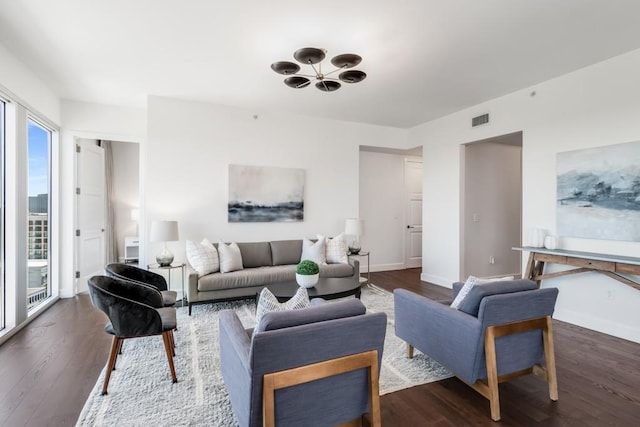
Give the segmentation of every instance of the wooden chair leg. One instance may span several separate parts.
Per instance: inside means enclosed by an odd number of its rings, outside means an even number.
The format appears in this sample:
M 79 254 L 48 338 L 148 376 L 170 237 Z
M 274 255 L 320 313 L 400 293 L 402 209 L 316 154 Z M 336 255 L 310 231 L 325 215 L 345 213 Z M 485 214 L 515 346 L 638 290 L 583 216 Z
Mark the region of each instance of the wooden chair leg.
M 171 347 L 171 339 L 170 335 L 171 331 L 164 331 L 162 335 L 165 347 L 167 357 L 171 373 L 173 383 L 177 383 L 177 379 L 174 366 L 173 359 L 173 350 Z
M 124 340 L 121 340 L 119 344 L 118 350 L 118 354 L 122 354 L 122 349 Z
M 382 425 L 381 420 L 380 398 L 379 389 L 379 377 L 378 356 L 377 351 L 370 353 L 370 365 L 368 370 L 369 374 L 369 387 L 370 409 L 369 416 L 370 414 L 370 425 L 373 427 L 379 427 Z
M 106 395 L 107 393 L 108 384 L 110 380 L 111 373 L 115 366 L 118 350 L 122 344 L 123 338 L 119 338 L 114 335 L 112 341 L 110 353 L 105 374 L 105 379 L 103 385 L 102 391 L 101 395 Z
M 175 337 L 173 331 L 170 331 L 171 344 L 172 348 L 172 353 L 175 358 L 176 353 L 175 352 L 176 345 L 175 342 Z
M 499 389 L 497 370 L 497 360 L 495 344 L 495 331 L 493 327 L 489 327 L 486 331 L 485 340 L 485 352 L 488 389 L 488 398 L 490 402 L 491 418 L 495 421 L 499 421 L 501 417 L 500 414 Z
M 546 326 L 543 330 L 543 343 L 544 347 L 546 371 L 549 388 L 549 394 L 552 401 L 558 401 L 558 390 L 554 346 L 551 315 L 546 317 Z
M 414 356 L 414 348 L 411 344 L 407 343 L 407 355 L 409 359 L 412 359 Z

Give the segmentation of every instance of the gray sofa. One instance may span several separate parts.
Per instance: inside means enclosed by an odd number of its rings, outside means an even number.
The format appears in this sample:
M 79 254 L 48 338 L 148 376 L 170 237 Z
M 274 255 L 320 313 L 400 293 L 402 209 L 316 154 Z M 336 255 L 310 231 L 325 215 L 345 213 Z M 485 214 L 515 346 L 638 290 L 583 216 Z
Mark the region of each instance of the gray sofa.
M 325 378 L 278 390 L 275 395 L 275 426 L 324 426 L 341 424 L 360 417 L 370 411 L 369 398 L 369 376 L 364 368 L 334 376 L 325 369 L 315 368 L 314 364 L 373 350 L 377 351 L 377 366 L 381 363 L 386 327 L 386 313 L 367 313 L 363 304 L 358 299 L 349 299 L 337 302 L 320 303 L 308 308 L 266 313 L 254 331 L 246 330 L 233 310 L 224 310 L 219 313 L 220 347 L 220 366 L 231 404 L 240 426 L 245 427 L 263 426 L 263 378 L 268 374 L 307 366 L 314 370 L 324 372 Z M 374 410 L 379 415 L 379 404 L 375 395 Z M 373 391 L 378 388 L 372 384 Z
M 199 277 L 197 272 L 187 263 L 187 294 L 190 316 L 193 304 L 249 298 L 256 296 L 266 285 L 279 282 L 294 280 L 295 276 L 296 265 L 300 262 L 302 250 L 302 240 L 285 240 L 262 242 L 237 242 L 242 256 L 243 269 L 226 273 L 215 272 Z M 353 277 L 358 281 L 359 269 L 359 261 L 350 258 L 348 264 L 328 264 L 320 266 L 320 277 Z

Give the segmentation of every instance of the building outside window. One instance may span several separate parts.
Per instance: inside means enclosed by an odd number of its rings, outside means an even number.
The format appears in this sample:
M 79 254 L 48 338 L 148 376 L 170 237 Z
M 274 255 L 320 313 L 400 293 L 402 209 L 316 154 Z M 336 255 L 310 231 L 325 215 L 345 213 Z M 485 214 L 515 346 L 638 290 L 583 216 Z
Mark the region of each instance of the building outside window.
M 51 288 L 49 278 L 49 246 L 48 225 L 50 217 L 49 213 L 50 199 L 51 131 L 30 118 L 28 122 L 28 220 L 27 240 L 28 256 L 27 264 L 28 268 L 27 310 L 30 310 L 51 296 Z

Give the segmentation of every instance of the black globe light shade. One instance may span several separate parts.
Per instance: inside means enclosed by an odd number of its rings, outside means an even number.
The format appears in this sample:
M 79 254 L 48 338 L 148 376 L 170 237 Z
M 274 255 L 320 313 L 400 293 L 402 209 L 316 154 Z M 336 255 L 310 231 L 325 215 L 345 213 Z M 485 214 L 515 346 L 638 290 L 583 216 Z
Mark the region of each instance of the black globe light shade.
M 335 56 L 331 61 L 331 62 L 335 67 L 340 68 L 351 68 L 358 65 L 362 60 L 361 56 L 354 54 L 343 54 Z
M 292 88 L 297 88 L 295 89 L 303 88 L 309 85 L 311 81 L 307 78 L 298 76 L 293 76 L 285 79 L 284 82 L 286 85 Z
M 316 88 L 322 91 L 327 92 L 332 92 L 337 90 L 342 86 L 339 82 L 331 80 L 321 80 L 315 84 Z
M 314 85 L 318 90 L 325 92 L 332 92 L 337 90 L 342 86 L 340 82 L 349 83 L 357 83 L 363 81 L 367 75 L 363 71 L 350 69 L 360 64 L 362 60 L 361 56 L 352 53 L 342 54 L 333 57 L 330 62 L 336 68 L 329 71 L 323 70 L 322 63 L 326 56 L 326 49 L 306 47 L 295 51 L 293 55 L 296 61 L 311 68 L 307 73 L 301 71 L 301 66 L 296 63 L 288 61 L 279 61 L 271 64 L 271 69 L 276 73 L 289 76 L 283 80 L 286 85 L 292 88 L 298 89 L 310 86 L 312 81 L 316 81 Z
M 339 78 L 342 81 L 348 83 L 356 83 L 360 82 L 366 78 L 366 73 L 363 72 L 358 70 L 349 70 L 344 72 L 340 73 Z
M 280 74 L 287 75 L 295 74 L 300 70 L 300 66 L 292 62 L 284 61 L 279 61 L 281 62 L 276 62 L 271 65 L 272 70 Z
M 294 53 L 294 58 L 299 62 L 305 64 L 316 64 L 321 62 L 325 57 L 325 50 L 317 48 L 308 47 L 299 49 Z

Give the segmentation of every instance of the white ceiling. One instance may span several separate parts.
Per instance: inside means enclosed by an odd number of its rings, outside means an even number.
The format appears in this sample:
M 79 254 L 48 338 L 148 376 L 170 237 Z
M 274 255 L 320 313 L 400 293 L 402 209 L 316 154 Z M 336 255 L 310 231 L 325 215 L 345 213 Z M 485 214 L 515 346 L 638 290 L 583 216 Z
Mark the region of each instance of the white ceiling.
M 407 128 L 566 73 L 640 47 L 640 0 L 359 0 L 341 1 L 237 0 L 0 0 L 0 41 L 63 98 L 112 105 L 145 107 L 148 94 L 248 108 L 257 112 L 284 112 Z M 272 62 L 291 59 L 293 51 L 306 46 L 327 48 L 329 58 L 341 53 L 359 53 L 364 59 L 358 68 L 368 73 L 366 81 L 344 86 L 335 93 L 323 93 L 312 87 L 294 90 L 284 85 L 282 76 L 269 69 Z

